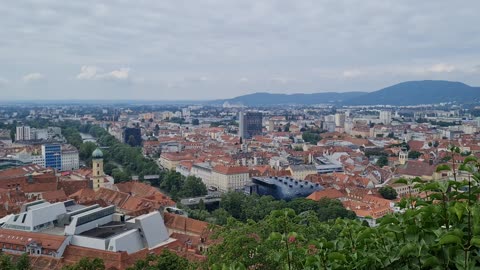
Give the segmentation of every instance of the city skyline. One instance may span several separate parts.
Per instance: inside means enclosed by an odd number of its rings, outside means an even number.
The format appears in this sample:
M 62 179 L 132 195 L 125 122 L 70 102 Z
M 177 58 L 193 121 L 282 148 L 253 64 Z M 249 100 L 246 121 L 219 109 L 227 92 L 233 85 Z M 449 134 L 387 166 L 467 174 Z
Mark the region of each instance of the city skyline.
M 374 91 L 399 82 L 411 80 L 440 79 L 459 81 L 475 86 L 480 85 L 480 68 L 478 48 L 480 44 L 478 24 L 480 20 L 476 14 L 480 3 L 468 0 L 459 5 L 452 2 L 380 1 L 365 2 L 355 1 L 304 1 L 297 3 L 270 1 L 209 1 L 203 4 L 181 3 L 170 4 L 145 1 L 135 5 L 123 1 L 103 3 L 93 1 L 69 2 L 50 0 L 46 1 L 9 2 L 0 7 L 0 22 L 4 29 L 0 49 L 0 98 L 4 100 L 42 99 L 51 100 L 63 99 L 204 100 L 228 98 L 256 92 L 289 93 L 339 92 L 348 91 Z

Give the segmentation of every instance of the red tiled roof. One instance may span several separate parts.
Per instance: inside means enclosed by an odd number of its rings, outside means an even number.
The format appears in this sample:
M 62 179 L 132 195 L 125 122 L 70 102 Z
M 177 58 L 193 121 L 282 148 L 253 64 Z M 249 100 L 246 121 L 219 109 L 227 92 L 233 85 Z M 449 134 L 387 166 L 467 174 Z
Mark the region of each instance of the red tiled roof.
M 53 191 L 49 191 L 42 193 L 42 198 L 47 201 L 52 203 L 54 202 L 58 202 L 67 200 L 67 197 L 64 191 L 65 190 L 57 190 Z
M 177 231 L 181 231 L 187 233 L 191 233 L 196 235 L 200 235 L 204 233 L 208 228 L 209 224 L 206 222 L 197 220 L 182 216 L 174 214 L 168 213 L 164 213 L 164 219 L 166 227 Z
M 248 167 L 240 166 L 228 166 L 218 165 L 214 167 L 213 170 L 214 171 L 218 173 L 227 175 L 240 174 L 249 173 L 249 171 Z
M 432 176 L 437 168 L 435 166 L 425 162 L 416 160 L 410 160 L 412 161 L 408 161 L 406 165 L 397 168 L 397 173 L 402 175 L 417 176 L 421 177 L 422 176 Z
M 41 244 L 43 248 L 54 250 L 58 250 L 64 241 L 66 236 L 60 236 L 40 233 L 36 233 L 21 231 L 5 229 L 0 229 L 0 243 L 6 243 L 26 246 L 26 245 L 32 241 L 34 241 Z

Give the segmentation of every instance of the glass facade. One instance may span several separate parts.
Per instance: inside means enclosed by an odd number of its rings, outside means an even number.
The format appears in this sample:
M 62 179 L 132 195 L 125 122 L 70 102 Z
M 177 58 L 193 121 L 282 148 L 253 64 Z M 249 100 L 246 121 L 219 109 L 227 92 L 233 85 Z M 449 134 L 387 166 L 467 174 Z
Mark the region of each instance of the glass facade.
M 48 168 L 53 168 L 59 170 L 63 169 L 62 168 L 62 160 L 61 145 L 57 144 L 53 144 L 49 145 L 44 145 L 45 166 Z

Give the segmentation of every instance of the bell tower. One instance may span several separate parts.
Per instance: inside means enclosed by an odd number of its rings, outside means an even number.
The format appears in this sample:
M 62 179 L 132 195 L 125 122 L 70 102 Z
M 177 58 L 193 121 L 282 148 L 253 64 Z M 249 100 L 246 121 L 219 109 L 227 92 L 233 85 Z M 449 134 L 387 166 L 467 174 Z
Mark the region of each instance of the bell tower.
M 96 192 L 99 188 L 104 187 L 104 183 L 105 175 L 103 167 L 103 153 L 98 147 L 92 154 L 92 187 Z
M 408 160 L 408 151 L 406 149 L 402 149 L 399 153 L 399 161 L 400 165 L 405 165 Z

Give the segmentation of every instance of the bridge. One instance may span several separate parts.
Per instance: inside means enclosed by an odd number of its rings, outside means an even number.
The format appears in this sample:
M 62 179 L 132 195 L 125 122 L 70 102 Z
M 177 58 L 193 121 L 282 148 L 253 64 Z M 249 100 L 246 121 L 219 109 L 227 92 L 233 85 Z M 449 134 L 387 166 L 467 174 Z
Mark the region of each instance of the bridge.
M 216 193 L 211 193 L 205 196 L 197 197 L 183 199 L 179 202 L 183 205 L 187 206 L 191 206 L 198 205 L 200 202 L 200 200 L 203 200 L 204 204 L 208 204 L 219 203 L 221 200 L 221 193 L 219 192 L 214 192 Z

